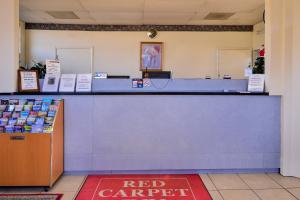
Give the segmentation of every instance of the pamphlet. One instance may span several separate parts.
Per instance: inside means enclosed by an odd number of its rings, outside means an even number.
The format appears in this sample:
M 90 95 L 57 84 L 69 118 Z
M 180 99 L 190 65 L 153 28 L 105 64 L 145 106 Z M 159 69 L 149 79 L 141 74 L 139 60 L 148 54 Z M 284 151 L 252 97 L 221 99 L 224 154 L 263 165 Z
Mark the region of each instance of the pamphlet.
M 59 60 L 46 60 L 46 74 L 59 74 L 61 73 L 61 69 L 60 62 Z
M 43 86 L 42 91 L 45 92 L 57 92 L 58 90 L 60 75 L 61 74 L 46 74 L 45 77 Z
M 1 111 L 0 112 L 0 133 L 53 133 L 53 127 L 52 127 L 58 107 L 60 100 L 54 100 L 51 98 L 45 98 L 41 100 L 30 99 L 26 100 L 1 100 L 1 103 L 4 103 L 5 105 L 0 104 Z
M 76 78 L 76 74 L 62 74 L 60 80 L 60 85 L 59 92 L 74 92 L 75 90 Z
M 91 92 L 92 88 L 92 74 L 79 74 L 77 75 L 76 92 Z

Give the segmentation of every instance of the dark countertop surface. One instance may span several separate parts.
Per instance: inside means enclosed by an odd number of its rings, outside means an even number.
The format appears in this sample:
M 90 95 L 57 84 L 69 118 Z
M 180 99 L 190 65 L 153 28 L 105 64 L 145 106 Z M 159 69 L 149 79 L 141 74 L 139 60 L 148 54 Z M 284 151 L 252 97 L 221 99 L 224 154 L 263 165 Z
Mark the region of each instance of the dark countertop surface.
M 173 91 L 168 92 L 162 91 L 164 92 L 145 92 L 133 91 L 135 92 L 129 91 L 106 91 L 104 92 L 89 92 L 83 93 L 85 92 L 79 93 L 71 93 L 61 92 L 63 93 L 55 92 L 45 93 L 41 92 L 35 93 L 21 93 L 17 92 L 11 93 L 0 93 L 0 95 L 4 96 L 5 95 L 75 95 L 73 96 L 80 95 L 227 95 L 248 96 L 269 96 L 268 92 L 259 93 L 241 92 L 231 91 L 227 92 L 213 91 L 193 91 L 171 92 Z

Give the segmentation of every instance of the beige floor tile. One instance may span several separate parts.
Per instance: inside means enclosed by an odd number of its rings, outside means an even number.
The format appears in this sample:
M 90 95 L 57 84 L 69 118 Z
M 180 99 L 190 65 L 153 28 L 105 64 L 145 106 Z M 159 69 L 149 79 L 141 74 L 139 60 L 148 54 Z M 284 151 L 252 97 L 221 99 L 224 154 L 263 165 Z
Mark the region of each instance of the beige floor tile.
M 22 193 L 27 194 L 27 193 L 34 194 L 38 194 L 42 192 L 43 190 L 44 192 L 44 188 L 40 187 L 0 187 L 0 193 L 9 194 L 18 194 Z
M 298 200 L 288 192 L 286 190 L 282 189 L 269 189 L 267 190 L 255 190 L 255 191 L 262 200 Z
M 246 183 L 251 189 L 277 189 L 282 188 L 281 186 L 277 184 L 274 180 L 267 175 L 265 174 L 239 174 L 239 175 Z
M 213 183 L 207 174 L 201 174 L 200 176 L 207 189 L 207 190 L 211 191 L 209 190 L 217 190 Z
M 300 200 L 300 188 L 294 188 L 292 189 L 288 189 L 289 193 L 290 192 L 296 197 Z
M 268 176 L 269 176 L 279 184 L 285 188 L 300 188 L 300 178 L 290 177 L 285 177 L 279 174 L 268 174 Z
M 249 188 L 238 175 L 234 174 L 210 174 L 209 176 L 218 190 L 235 189 L 249 189 Z
M 55 192 L 59 191 L 66 192 L 75 192 L 79 190 L 85 178 L 84 176 L 63 176 L 54 186 L 49 192 Z
M 213 200 L 224 200 L 218 191 L 211 191 L 213 190 L 209 191 L 210 194 Z
M 221 190 L 220 192 L 224 200 L 259 200 L 258 196 L 252 191 L 250 190 Z
M 71 200 L 75 199 L 76 195 L 75 197 L 76 193 L 77 192 L 65 192 L 64 191 L 62 200 Z

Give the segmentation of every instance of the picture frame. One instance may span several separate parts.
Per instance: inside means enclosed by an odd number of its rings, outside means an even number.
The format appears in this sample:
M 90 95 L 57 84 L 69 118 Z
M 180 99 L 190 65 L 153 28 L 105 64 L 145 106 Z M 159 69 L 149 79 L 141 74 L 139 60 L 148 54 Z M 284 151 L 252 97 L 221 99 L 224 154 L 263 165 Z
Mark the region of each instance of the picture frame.
M 39 77 L 39 72 L 36 70 L 18 70 L 18 91 L 22 93 L 26 93 L 26 92 L 30 93 L 35 92 L 40 92 Z
M 162 71 L 163 59 L 163 42 L 141 42 L 140 49 L 140 71 Z

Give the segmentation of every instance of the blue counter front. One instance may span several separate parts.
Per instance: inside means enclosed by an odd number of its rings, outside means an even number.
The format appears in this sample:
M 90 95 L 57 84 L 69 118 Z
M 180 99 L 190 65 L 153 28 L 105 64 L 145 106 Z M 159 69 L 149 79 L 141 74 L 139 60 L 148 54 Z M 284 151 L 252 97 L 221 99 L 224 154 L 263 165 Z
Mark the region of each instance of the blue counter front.
M 69 174 L 91 172 L 95 173 L 102 172 L 108 173 L 126 171 L 130 172 L 164 170 L 178 172 L 183 170 L 224 172 L 224 170 L 239 172 L 247 170 L 265 172 L 276 171 L 280 166 L 280 104 L 281 100 L 279 96 L 241 95 L 199 95 L 195 94 L 185 95 L 180 94 L 166 95 L 162 94 L 130 95 L 125 93 L 117 95 L 94 94 L 80 95 L 52 95 L 53 98 L 63 98 L 65 102 L 65 170 Z M 31 98 L 34 96 L 18 95 L 2 95 L 0 98 Z M 43 95 L 35 95 L 34 98 L 46 97 Z

